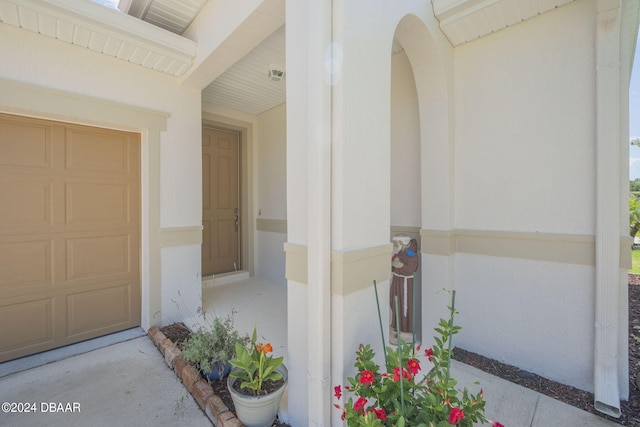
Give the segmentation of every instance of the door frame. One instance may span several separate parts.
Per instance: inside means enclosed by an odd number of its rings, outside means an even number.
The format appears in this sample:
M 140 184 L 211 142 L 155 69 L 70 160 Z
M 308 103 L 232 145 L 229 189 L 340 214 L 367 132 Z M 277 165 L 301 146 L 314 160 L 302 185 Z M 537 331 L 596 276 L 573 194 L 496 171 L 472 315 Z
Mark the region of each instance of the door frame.
M 253 169 L 253 131 L 254 123 L 234 119 L 202 111 L 202 126 L 226 131 L 237 132 L 239 136 L 239 162 L 240 220 L 240 270 L 249 272 L 250 276 L 254 276 L 254 253 L 253 249 L 254 237 L 254 229 L 251 225 L 255 223 L 253 195 L 254 188 Z

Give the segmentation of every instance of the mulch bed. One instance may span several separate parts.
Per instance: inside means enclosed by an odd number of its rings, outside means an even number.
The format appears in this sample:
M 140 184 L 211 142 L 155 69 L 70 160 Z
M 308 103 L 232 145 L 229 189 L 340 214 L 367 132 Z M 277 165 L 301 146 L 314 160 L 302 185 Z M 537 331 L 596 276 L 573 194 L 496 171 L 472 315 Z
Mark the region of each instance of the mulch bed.
M 563 402 L 625 426 L 640 427 L 640 391 L 635 384 L 635 379 L 639 368 L 638 363 L 640 359 L 640 348 L 633 338 L 633 325 L 640 325 L 640 275 L 633 275 L 629 274 L 629 388 L 630 392 L 629 400 L 621 402 L 621 417 L 617 419 L 605 415 L 594 409 L 594 394 L 544 378 L 540 376 L 459 348 L 454 349 L 454 359 L 501 378 L 528 388 Z
M 184 343 L 189 337 L 191 332 L 183 323 L 174 323 L 161 328 L 160 331 L 169 339 L 181 350 L 182 350 Z M 222 400 L 231 412 L 235 413 L 235 407 L 232 399 L 227 387 L 226 377 L 224 380 L 214 380 L 209 382 L 215 394 L 222 399 Z M 289 424 L 281 423 L 277 418 L 272 426 L 273 427 L 291 427 Z

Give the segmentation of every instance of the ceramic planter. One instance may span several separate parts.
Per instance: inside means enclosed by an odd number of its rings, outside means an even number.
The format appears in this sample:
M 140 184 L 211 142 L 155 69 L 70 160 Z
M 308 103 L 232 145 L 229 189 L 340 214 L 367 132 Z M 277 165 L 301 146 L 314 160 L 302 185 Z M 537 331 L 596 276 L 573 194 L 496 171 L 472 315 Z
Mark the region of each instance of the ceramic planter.
M 215 362 L 212 366 L 212 370 L 209 372 L 204 372 L 205 377 L 211 380 L 218 380 L 222 379 L 228 375 L 232 369 L 232 365 L 228 362 L 224 363 L 224 367 L 222 368 L 223 362 Z
M 234 404 L 237 418 L 243 423 L 245 427 L 270 427 L 273 423 L 277 415 L 281 399 L 287 385 L 288 377 L 287 368 L 282 364 L 275 372 L 279 372 L 284 380 L 284 384 L 277 390 L 272 393 L 262 396 L 247 396 L 240 393 L 233 388 L 233 384 L 240 379 L 229 376 L 227 380 L 228 388 Z

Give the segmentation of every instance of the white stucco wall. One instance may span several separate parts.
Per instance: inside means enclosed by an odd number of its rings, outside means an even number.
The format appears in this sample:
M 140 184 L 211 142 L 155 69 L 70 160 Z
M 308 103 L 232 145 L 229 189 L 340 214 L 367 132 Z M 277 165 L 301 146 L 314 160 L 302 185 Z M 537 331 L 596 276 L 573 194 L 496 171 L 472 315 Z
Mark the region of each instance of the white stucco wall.
M 455 49 L 455 110 L 456 128 L 455 151 L 455 225 L 457 229 L 561 233 L 572 235 L 595 235 L 595 218 L 595 76 L 593 39 L 595 33 L 594 2 L 587 1 L 573 3 Z M 455 279 L 462 332 L 456 345 L 587 390 L 593 390 L 594 268 L 590 266 L 501 258 L 458 253 L 455 257 Z
M 58 111 L 35 107 L 28 111 L 19 111 L 14 108 L 18 101 L 0 96 L 0 108 L 6 112 L 142 132 L 142 203 L 143 255 L 142 260 L 143 326 L 147 327 L 164 319 L 180 318 L 180 313 L 175 311 L 158 314 L 157 310 L 170 310 L 169 300 L 180 290 L 188 301 L 201 301 L 200 268 L 198 263 L 183 263 L 183 256 L 168 256 L 171 251 L 189 252 L 190 256 L 199 258 L 200 245 L 163 251 L 160 269 L 160 228 L 197 227 L 201 225 L 201 165 L 200 96 L 199 91 L 181 87 L 175 79 L 151 70 L 6 25 L 0 25 L 0 78 L 32 85 L 32 90 L 24 94 L 37 100 L 39 87 L 86 96 L 78 101 L 84 106 L 83 117 L 75 117 L 62 108 Z M 106 102 L 118 103 L 123 111 L 131 107 L 133 115 L 140 108 L 159 112 L 168 116 L 166 131 L 160 133 L 159 164 L 149 165 L 149 153 L 159 148 L 147 146 L 149 141 L 146 129 L 120 123 L 90 112 Z M 153 228 L 149 228 L 151 217 L 159 218 Z M 149 169 L 160 169 L 159 177 L 149 173 Z M 149 200 L 155 201 L 156 205 L 147 205 Z
M 547 262 L 539 262 L 462 254 L 457 254 L 456 259 L 456 305 L 459 312 L 458 322 L 463 328 L 456 342 L 457 346 L 519 367 L 530 372 L 535 372 L 548 378 L 586 390 L 593 391 L 593 367 L 594 285 L 593 267 Z
M 283 104 L 257 116 L 259 128 L 258 135 L 259 142 L 256 147 L 256 208 L 261 211 L 261 217 L 268 219 L 286 219 L 287 215 L 286 208 L 286 112 L 286 105 Z
M 256 208 L 258 212 L 257 218 L 268 221 L 287 219 L 286 204 L 286 105 L 282 104 L 258 116 L 258 142 L 256 148 Z M 256 232 L 255 274 L 277 283 L 285 284 L 285 261 L 284 244 L 287 239 L 286 233 L 258 230 Z
M 463 229 L 503 230 L 594 235 L 595 101 L 595 53 L 592 42 L 595 31 L 593 1 L 573 3 L 476 41 L 455 48 L 456 162 L 455 179 L 455 227 Z
M 421 193 L 420 130 L 417 95 L 412 68 L 405 51 L 392 55 L 391 62 L 391 149 L 390 157 L 391 165 L 391 217 L 390 221 L 392 226 L 402 226 L 421 227 Z

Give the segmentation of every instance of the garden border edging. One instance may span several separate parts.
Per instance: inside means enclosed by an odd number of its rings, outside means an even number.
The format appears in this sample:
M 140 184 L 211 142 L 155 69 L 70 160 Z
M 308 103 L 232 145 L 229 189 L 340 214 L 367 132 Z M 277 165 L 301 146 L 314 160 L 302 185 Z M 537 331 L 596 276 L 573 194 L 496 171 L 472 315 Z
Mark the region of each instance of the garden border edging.
M 207 381 L 202 378 L 196 368 L 186 362 L 182 356 L 181 352 L 174 343 L 163 334 L 157 326 L 152 326 L 147 333 L 164 358 L 165 362 L 175 373 L 203 411 L 215 427 L 244 427 L 244 425 L 238 420 L 233 412 L 225 405 L 220 397 L 215 394 L 212 388 Z

